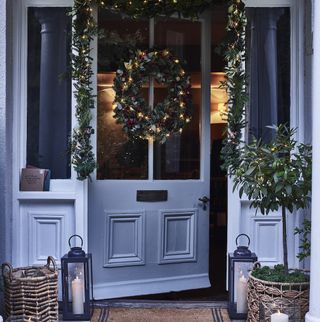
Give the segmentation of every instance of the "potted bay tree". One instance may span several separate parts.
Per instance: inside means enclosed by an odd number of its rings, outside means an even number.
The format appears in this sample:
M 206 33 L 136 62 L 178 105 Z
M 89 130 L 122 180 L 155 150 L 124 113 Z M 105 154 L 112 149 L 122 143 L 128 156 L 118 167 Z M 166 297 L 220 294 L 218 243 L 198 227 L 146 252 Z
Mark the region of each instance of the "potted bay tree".
M 308 309 L 308 291 L 309 287 L 308 276 L 299 270 L 289 270 L 288 263 L 287 230 L 287 213 L 292 213 L 296 210 L 308 207 L 310 201 L 311 181 L 311 166 L 312 158 L 310 145 L 299 143 L 294 139 L 296 130 L 282 125 L 272 127 L 275 131 L 274 138 L 268 143 L 264 143 L 260 140 L 255 140 L 251 143 L 243 146 L 240 153 L 239 165 L 233 173 L 234 190 L 238 188 L 240 197 L 245 193 L 250 201 L 250 206 L 260 210 L 263 215 L 267 215 L 272 212 L 281 210 L 282 220 L 282 229 L 283 265 L 277 265 L 273 268 L 267 267 L 258 267 L 251 272 L 248 286 L 249 290 L 248 307 L 249 305 L 248 321 L 270 321 L 270 315 L 280 310 L 292 316 L 293 321 L 304 321 L 304 316 Z

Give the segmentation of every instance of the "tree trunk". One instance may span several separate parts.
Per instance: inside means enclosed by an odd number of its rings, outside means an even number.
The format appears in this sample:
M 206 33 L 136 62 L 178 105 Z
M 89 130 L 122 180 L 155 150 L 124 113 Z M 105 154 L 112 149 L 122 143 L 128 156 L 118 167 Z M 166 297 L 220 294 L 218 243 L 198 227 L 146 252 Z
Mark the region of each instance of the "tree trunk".
M 282 218 L 283 236 L 283 258 L 284 264 L 285 274 L 288 274 L 289 271 L 288 266 L 288 256 L 287 239 L 287 234 L 286 217 L 286 208 L 282 206 Z

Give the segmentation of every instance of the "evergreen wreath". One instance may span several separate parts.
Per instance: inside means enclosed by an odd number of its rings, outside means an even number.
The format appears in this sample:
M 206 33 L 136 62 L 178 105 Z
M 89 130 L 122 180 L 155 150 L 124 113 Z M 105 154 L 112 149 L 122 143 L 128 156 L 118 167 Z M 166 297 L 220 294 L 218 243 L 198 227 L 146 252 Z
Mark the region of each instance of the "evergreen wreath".
M 184 126 L 191 121 L 192 112 L 191 91 L 190 77 L 186 73 L 178 59 L 167 49 L 159 50 L 151 49 L 147 51 L 137 50 L 135 55 L 130 61 L 123 64 L 122 68 L 117 70 L 116 76 L 114 80 L 115 99 L 113 104 L 116 122 L 122 125 L 124 131 L 131 139 L 143 139 L 152 138 L 164 143 L 171 134 L 182 132 Z M 155 80 L 158 84 L 166 86 L 168 90 L 168 94 L 164 101 L 155 105 L 153 109 L 149 107 L 142 94 L 142 86 L 150 80 L 150 77 Z

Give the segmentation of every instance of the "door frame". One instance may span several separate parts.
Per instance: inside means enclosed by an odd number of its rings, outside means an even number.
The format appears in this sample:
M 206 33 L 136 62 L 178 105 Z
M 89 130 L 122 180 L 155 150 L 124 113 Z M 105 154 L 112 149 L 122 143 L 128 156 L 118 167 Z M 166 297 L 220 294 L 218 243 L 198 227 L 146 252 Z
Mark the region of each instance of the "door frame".
M 10 228 L 12 241 L 12 262 L 14 266 L 39 265 L 46 264 L 46 259 L 33 254 L 32 249 L 37 245 L 31 235 L 36 234 L 35 225 L 43 223 L 55 226 L 54 237 L 59 241 L 54 247 L 57 262 L 60 266 L 60 259 L 68 250 L 67 236 L 75 233 L 83 236 L 85 250 L 87 250 L 88 234 L 87 195 L 88 197 L 87 181 L 83 182 L 77 180 L 77 174 L 71 166 L 71 179 L 50 179 L 50 191 L 44 192 L 28 192 L 19 190 L 20 174 L 21 168 L 25 167 L 26 162 L 27 122 L 27 48 L 28 44 L 27 29 L 27 7 L 73 7 L 73 0 L 12 0 L 10 6 L 11 15 L 10 26 L 12 33 L 12 107 L 12 200 L 12 224 Z M 78 124 L 75 115 L 75 102 L 74 95 L 72 95 L 72 114 L 70 131 Z M 48 242 L 44 241 L 43 249 L 52 249 Z M 34 218 L 35 222 L 30 219 Z
M 305 126 L 305 114 L 304 79 L 305 66 L 304 57 L 304 2 L 297 0 L 244 0 L 246 7 L 289 7 L 291 18 L 291 70 L 290 91 L 291 95 L 290 118 L 290 127 L 297 128 L 296 139 L 301 142 L 305 142 L 305 136 L 309 136 L 307 126 Z M 243 233 L 250 235 L 251 241 L 251 250 L 259 255 L 258 245 L 259 245 L 258 231 L 261 225 L 269 225 L 273 226 L 277 233 L 278 237 L 282 236 L 281 226 L 279 223 L 282 214 L 276 212 L 264 217 L 260 214 L 255 215 L 255 211 L 249 211 L 250 201 L 244 196 L 240 199 L 237 191 L 232 191 L 233 183 L 232 178 L 228 177 L 228 224 L 227 253 L 232 253 L 236 247 L 235 240 L 238 234 Z M 288 236 L 289 248 L 289 264 L 293 267 L 299 267 L 299 261 L 295 256 L 299 248 L 300 242 L 298 236 Z M 274 265 L 281 262 L 283 248 L 279 249 L 273 258 L 266 258 L 262 260 L 262 265 Z M 288 223 L 292 230 L 296 226 L 298 226 L 301 219 L 298 211 L 296 215 L 288 217 Z M 245 134 L 246 128 L 241 135 L 245 138 Z M 228 280 L 226 284 L 228 288 Z

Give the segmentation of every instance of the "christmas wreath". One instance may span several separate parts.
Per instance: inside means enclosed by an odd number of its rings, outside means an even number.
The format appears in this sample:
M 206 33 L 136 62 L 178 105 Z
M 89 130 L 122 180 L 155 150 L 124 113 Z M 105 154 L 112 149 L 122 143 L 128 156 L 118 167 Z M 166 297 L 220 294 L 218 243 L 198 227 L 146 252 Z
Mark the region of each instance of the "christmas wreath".
M 115 99 L 113 104 L 114 110 L 114 117 L 118 123 L 122 125 L 124 130 L 130 138 L 136 139 L 137 138 L 143 139 L 152 138 L 163 143 L 173 133 L 181 133 L 184 126 L 190 122 L 192 113 L 191 90 L 190 78 L 186 73 L 179 60 L 167 49 L 161 50 L 151 50 L 147 51 L 137 50 L 136 54 L 129 62 L 125 62 L 121 68 L 117 70 L 114 81 Z M 168 94 L 164 101 L 156 104 L 152 109 L 143 97 L 142 88 L 143 84 L 149 82 L 150 78 L 154 79 L 159 85 L 167 87 Z

